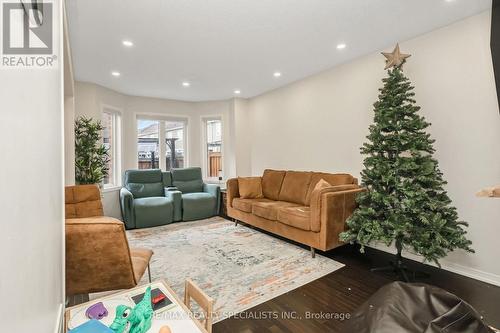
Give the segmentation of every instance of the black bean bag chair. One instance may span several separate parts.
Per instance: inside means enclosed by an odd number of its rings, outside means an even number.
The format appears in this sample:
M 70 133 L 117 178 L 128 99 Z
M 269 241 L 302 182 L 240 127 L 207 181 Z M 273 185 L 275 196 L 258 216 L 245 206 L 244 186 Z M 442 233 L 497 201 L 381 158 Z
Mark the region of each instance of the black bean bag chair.
M 468 304 L 456 296 L 442 289 L 428 285 L 398 282 L 394 282 L 381 288 L 351 316 L 344 331 L 351 333 L 455 333 L 496 333 L 483 322 L 480 315 Z

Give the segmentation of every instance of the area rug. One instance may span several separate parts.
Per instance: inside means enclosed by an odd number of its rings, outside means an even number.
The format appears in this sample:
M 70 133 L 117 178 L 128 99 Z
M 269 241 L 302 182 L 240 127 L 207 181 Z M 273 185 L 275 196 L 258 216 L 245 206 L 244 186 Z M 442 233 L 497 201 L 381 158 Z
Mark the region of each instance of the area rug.
M 144 247 L 154 249 L 151 265 L 152 280 L 164 279 L 182 299 L 184 292 L 184 280 L 190 278 L 215 300 L 214 323 L 290 291 L 343 267 L 343 264 L 322 256 L 311 257 L 310 251 L 250 228 L 241 225 L 235 226 L 233 222 L 218 217 L 201 221 L 176 223 L 154 228 L 132 230 L 127 232 L 131 247 Z M 147 283 L 147 276 L 140 282 Z

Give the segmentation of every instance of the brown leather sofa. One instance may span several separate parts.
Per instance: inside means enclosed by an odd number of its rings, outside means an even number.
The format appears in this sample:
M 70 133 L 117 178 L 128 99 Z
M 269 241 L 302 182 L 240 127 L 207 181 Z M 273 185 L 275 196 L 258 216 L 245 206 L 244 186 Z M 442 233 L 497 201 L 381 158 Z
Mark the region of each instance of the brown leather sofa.
M 103 208 L 98 187 L 94 185 L 66 186 L 65 193 L 65 212 L 66 220 L 65 224 L 66 244 L 66 295 L 88 294 L 89 293 L 132 288 L 138 284 L 149 265 L 153 252 L 148 249 L 130 249 L 126 236 L 124 224 L 117 219 L 103 216 Z
M 262 190 L 264 198 L 256 199 L 244 199 L 239 197 L 238 178 L 229 179 L 227 183 L 227 208 L 228 214 L 231 218 L 309 246 L 313 257 L 316 249 L 326 251 L 343 244 L 339 240 L 339 233 L 345 230 L 345 221 L 352 213 L 355 207 L 355 197 L 357 193 L 363 191 L 356 178 L 348 174 L 335 174 L 316 172 L 309 172 L 265 170 L 261 180 Z M 322 179 L 329 183 L 330 187 L 319 189 L 315 189 L 316 184 Z

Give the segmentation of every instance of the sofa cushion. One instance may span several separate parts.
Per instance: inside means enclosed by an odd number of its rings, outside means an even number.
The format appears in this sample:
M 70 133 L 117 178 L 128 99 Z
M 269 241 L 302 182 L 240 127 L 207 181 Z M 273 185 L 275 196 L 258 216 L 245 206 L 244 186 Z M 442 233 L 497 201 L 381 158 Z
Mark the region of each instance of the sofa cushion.
M 331 186 L 344 185 L 353 184 L 355 183 L 355 179 L 352 175 L 348 174 L 340 173 L 336 174 L 319 172 L 313 172 L 310 183 L 306 198 L 305 205 L 310 205 L 311 195 L 317 183 L 322 179 L 329 183 Z
M 266 201 L 264 202 L 259 202 L 253 203 L 252 208 L 252 213 L 257 216 L 270 220 L 275 221 L 277 220 L 278 211 L 280 208 L 298 206 L 298 205 L 293 203 L 281 201 Z
M 182 193 L 183 221 L 188 221 L 201 219 L 211 217 L 217 214 L 217 206 L 218 204 L 216 196 L 210 193 L 202 192 L 197 192 L 193 193 Z
M 285 201 L 290 202 L 302 205 L 305 205 L 306 201 L 306 196 L 308 191 L 312 176 L 312 172 L 287 171 L 284 178 L 281 188 L 279 196 L 279 201 Z
M 278 211 L 278 215 L 277 220 L 282 223 L 290 226 L 304 230 L 309 231 L 311 230 L 310 215 L 310 208 L 306 206 L 301 206 L 297 207 L 290 207 L 280 208 Z
M 164 186 L 162 182 L 152 183 L 133 183 L 131 182 L 126 184 L 126 188 L 131 192 L 134 198 L 159 197 L 164 196 Z
M 182 193 L 186 193 L 203 192 L 203 182 L 202 177 L 201 168 L 197 167 L 190 168 L 186 168 L 172 169 L 171 172 L 172 181 L 172 185 L 178 188 Z
M 234 198 L 232 204 L 234 208 L 244 212 L 251 213 L 252 211 L 252 205 L 257 202 L 268 202 L 271 200 L 264 198 L 254 199 Z
M 240 198 L 247 199 L 263 198 L 262 190 L 261 177 L 238 177 L 238 182 L 239 194 Z
M 154 226 L 163 225 L 172 222 L 173 210 L 173 204 L 171 200 L 165 197 L 146 197 L 142 198 L 134 199 L 134 209 L 136 225 L 138 227 L 150 227 Z
M 273 200 L 279 200 L 279 195 L 283 181 L 286 171 L 283 171 L 266 169 L 262 177 L 262 189 L 264 197 Z

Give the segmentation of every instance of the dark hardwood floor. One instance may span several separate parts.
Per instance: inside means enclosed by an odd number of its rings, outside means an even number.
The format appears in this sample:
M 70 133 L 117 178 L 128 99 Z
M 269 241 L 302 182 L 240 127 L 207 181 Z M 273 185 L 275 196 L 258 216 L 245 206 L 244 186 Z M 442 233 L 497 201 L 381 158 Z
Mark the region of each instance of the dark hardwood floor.
M 250 309 L 234 317 L 229 318 L 215 324 L 213 329 L 213 333 L 233 333 L 237 332 L 248 333 L 310 333 L 341 332 L 347 316 L 353 312 L 377 290 L 382 286 L 397 279 L 391 273 L 372 273 L 369 268 L 380 266 L 385 266 L 393 258 L 390 254 L 374 249 L 367 249 L 365 254 L 361 254 L 355 246 L 347 245 L 321 254 L 343 263 L 345 267 L 299 288 Z M 500 287 L 498 287 L 417 262 L 408 260 L 408 267 L 430 274 L 426 277 L 417 278 L 415 282 L 421 282 L 437 286 L 457 295 L 473 306 L 483 315 L 487 323 L 495 327 L 500 327 Z

